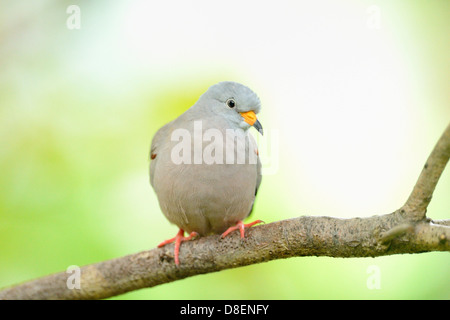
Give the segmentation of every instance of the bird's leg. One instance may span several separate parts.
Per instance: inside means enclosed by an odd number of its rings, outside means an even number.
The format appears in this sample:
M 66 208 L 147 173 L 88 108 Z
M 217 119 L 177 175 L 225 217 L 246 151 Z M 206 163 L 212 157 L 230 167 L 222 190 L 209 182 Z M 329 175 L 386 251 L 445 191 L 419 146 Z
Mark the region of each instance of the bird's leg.
M 259 223 L 263 223 L 263 221 L 261 220 L 257 220 L 250 223 L 246 224 L 245 225 L 242 221 L 238 221 L 238 222 L 236 225 L 229 228 L 223 233 L 222 233 L 221 237 L 224 238 L 230 233 L 235 230 L 239 229 L 242 240 L 245 237 L 244 232 L 245 232 L 245 228 L 248 228 L 254 225 Z
M 181 242 L 188 241 L 192 239 L 193 237 L 198 236 L 198 232 L 191 232 L 189 236 L 188 237 L 184 237 L 184 230 L 180 228 L 176 236 L 175 237 L 164 241 L 159 244 L 158 247 L 161 247 L 173 242 L 175 242 L 175 245 L 174 254 L 175 263 L 178 267 L 179 263 L 179 254 Z

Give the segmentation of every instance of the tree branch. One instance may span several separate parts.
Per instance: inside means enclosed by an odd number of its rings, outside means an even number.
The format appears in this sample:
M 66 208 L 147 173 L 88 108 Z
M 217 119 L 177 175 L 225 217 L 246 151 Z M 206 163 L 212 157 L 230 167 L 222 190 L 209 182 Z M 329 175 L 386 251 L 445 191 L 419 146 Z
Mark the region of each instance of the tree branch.
M 438 141 L 426 162 L 420 175 L 414 187 L 412 192 L 403 207 L 411 219 L 418 220 L 424 219 L 426 215 L 426 210 L 432 198 L 432 195 L 440 177 L 450 157 L 450 123 Z
M 426 218 L 425 213 L 433 192 L 450 155 L 450 124 L 431 153 L 409 198 L 404 206 L 392 213 L 364 218 L 343 219 L 330 217 L 305 216 L 258 226 L 247 230 L 247 237 L 242 241 L 237 232 L 222 240 L 218 234 L 183 243 L 180 258 L 181 263 L 178 268 L 173 262 L 173 244 L 158 248 L 82 267 L 80 289 L 69 289 L 66 283 L 71 273 L 61 272 L 1 290 L 0 299 L 96 299 L 105 298 L 142 288 L 151 287 L 196 275 L 224 270 L 277 259 L 301 256 L 360 257 L 373 257 L 398 254 L 437 251 L 450 251 L 450 220 L 432 220 Z
M 432 223 L 439 225 L 450 226 L 450 220 L 433 220 Z

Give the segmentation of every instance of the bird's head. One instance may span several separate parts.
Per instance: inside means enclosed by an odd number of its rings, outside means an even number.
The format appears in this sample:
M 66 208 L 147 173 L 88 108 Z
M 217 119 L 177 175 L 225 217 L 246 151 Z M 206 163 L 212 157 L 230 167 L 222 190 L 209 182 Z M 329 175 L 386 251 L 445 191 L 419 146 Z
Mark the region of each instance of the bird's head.
M 201 100 L 205 100 L 205 104 L 212 108 L 214 112 L 226 118 L 231 122 L 235 124 L 242 129 L 247 130 L 252 126 L 256 128 L 263 135 L 263 129 L 261 124 L 255 115 L 261 110 L 261 104 L 257 95 L 249 88 L 239 83 L 228 81 L 223 81 L 212 86 L 202 95 Z

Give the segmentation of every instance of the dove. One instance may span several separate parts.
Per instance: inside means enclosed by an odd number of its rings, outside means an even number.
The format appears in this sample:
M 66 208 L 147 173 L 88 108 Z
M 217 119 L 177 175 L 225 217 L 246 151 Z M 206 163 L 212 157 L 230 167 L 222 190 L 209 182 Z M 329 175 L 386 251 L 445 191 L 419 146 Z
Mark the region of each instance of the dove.
M 245 238 L 245 229 L 263 221 L 257 220 L 244 225 L 243 220 L 249 216 L 252 211 L 255 198 L 261 183 L 261 166 L 256 141 L 248 131 L 253 126 L 263 135 L 263 128 L 256 116 L 260 111 L 261 107 L 260 99 L 252 90 L 241 84 L 229 80 L 212 85 L 189 109 L 172 121 L 160 128 L 153 137 L 150 150 L 150 183 L 156 194 L 162 212 L 169 221 L 178 226 L 179 230 L 175 237 L 159 243 L 158 247 L 175 242 L 174 257 L 176 266 L 180 264 L 179 255 L 181 243 L 197 237 L 212 234 L 221 234 L 223 238 L 235 230 L 239 230 L 241 238 Z M 185 237 L 185 231 L 190 235 Z

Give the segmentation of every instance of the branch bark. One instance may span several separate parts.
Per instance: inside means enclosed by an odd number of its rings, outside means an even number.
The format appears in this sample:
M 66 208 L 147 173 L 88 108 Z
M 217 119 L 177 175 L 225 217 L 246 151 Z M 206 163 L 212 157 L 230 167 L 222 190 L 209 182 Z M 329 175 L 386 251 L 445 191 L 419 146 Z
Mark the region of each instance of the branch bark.
M 67 283 L 70 273 L 61 272 L 1 290 L 0 299 L 98 299 L 105 298 L 142 288 L 151 287 L 196 275 L 278 259 L 300 256 L 360 257 L 373 257 L 398 254 L 438 251 L 450 251 L 450 220 L 433 220 L 426 218 L 426 209 L 431 200 L 433 192 L 450 156 L 450 124 L 439 140 L 429 157 L 409 198 L 401 208 L 388 214 L 363 218 L 343 219 L 332 217 L 305 216 L 258 226 L 247 230 L 246 238 L 242 241 L 237 233 L 222 240 L 218 234 L 183 243 L 180 255 L 181 266 L 177 267 L 173 260 L 173 244 L 82 267 L 80 289 L 69 289 Z
M 449 124 L 435 146 L 427 160 L 419 177 L 407 201 L 403 207 L 410 217 L 415 220 L 420 220 L 425 218 L 427 208 L 432 198 L 432 195 L 439 179 L 450 157 L 450 124 Z

